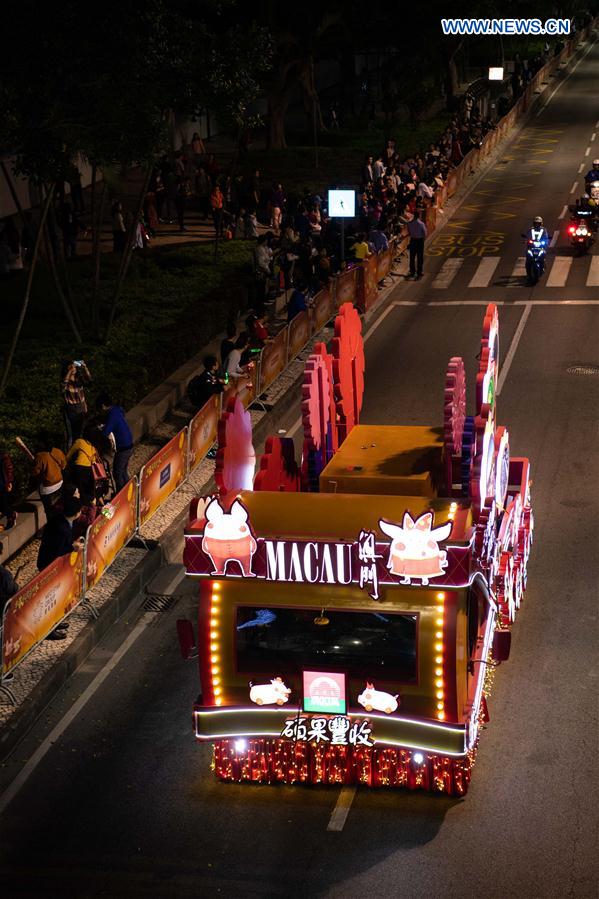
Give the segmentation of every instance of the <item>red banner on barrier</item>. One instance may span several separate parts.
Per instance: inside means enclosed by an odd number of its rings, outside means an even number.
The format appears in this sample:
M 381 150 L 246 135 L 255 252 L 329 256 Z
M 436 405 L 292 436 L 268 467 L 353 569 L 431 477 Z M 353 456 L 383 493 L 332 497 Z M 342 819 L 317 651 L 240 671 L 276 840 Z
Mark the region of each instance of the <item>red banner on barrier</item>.
M 5 610 L 2 638 L 2 674 L 5 674 L 21 662 L 30 651 L 52 631 L 60 621 L 76 608 L 83 596 L 83 549 L 60 557 L 36 576 L 10 600 Z
M 294 317 L 288 326 L 288 341 L 287 358 L 289 364 L 301 351 L 309 341 L 312 331 L 309 311 L 304 311 Z
M 344 272 L 337 277 L 335 284 L 335 304 L 338 309 L 340 305 L 346 302 L 356 303 L 357 291 L 357 277 L 359 269 L 355 267 Z
M 220 413 L 220 405 L 221 399 L 219 395 L 213 395 L 196 414 L 189 424 L 188 444 L 189 458 L 188 468 L 190 473 L 204 459 L 212 445 L 216 442 L 218 421 Z
M 260 383 L 259 387 L 260 393 L 264 392 L 276 378 L 283 371 L 287 364 L 287 328 L 283 328 L 269 344 L 268 342 L 262 351 L 260 362 Z
M 157 510 L 160 506 L 180 484 L 185 479 L 187 447 L 187 427 L 172 438 L 143 468 L 140 475 L 139 525 L 143 525 Z
M 137 482 L 133 478 L 114 497 L 88 529 L 86 556 L 85 587 L 89 589 L 96 584 L 104 572 L 135 533 L 137 517 Z
M 358 277 L 358 300 L 357 305 L 362 312 L 372 307 L 378 297 L 377 274 L 377 257 L 374 255 L 363 261 L 360 267 Z
M 379 253 L 376 258 L 377 260 L 377 282 L 380 282 L 386 278 L 391 270 L 392 256 L 392 250 L 390 248 Z
M 335 307 L 332 288 L 328 287 L 323 289 L 315 296 L 312 309 L 312 329 L 314 333 L 319 332 L 334 315 L 335 311 Z

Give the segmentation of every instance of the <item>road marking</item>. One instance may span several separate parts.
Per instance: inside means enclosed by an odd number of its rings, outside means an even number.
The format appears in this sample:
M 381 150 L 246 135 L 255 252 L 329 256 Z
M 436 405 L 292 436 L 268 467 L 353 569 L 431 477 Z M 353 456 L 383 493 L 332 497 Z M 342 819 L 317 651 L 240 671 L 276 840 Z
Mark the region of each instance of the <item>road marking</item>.
M 587 157 L 590 155 L 591 147 L 587 147 L 584 155 Z
M 596 132 L 593 132 L 592 136 L 591 137 L 591 142 L 594 142 L 596 139 Z
M 477 269 L 468 286 L 470 288 L 482 288 L 487 287 L 495 271 L 500 260 L 499 256 L 488 256 L 481 259 Z
M 564 287 L 573 261 L 572 257 L 558 256 L 554 258 L 554 260 L 546 282 L 546 287 Z
M 591 261 L 589 270 L 586 282 L 586 286 L 591 287 L 599 287 L 599 256 L 596 255 L 591 257 Z
M 557 230 L 554 231 L 550 244 L 550 248 L 553 248 L 556 244 L 559 237 L 560 232 L 558 228 Z
M 558 90 L 563 86 L 576 70 L 580 64 L 586 57 L 592 48 L 594 47 L 595 41 L 593 41 L 584 53 L 566 76 L 556 87 L 550 95 L 546 102 L 537 113 L 535 117 L 539 117 L 545 110 Z M 599 127 L 599 121 L 596 126 Z
M 147 614 L 137 624 L 116 652 L 99 672 L 80 696 L 43 741 L 0 798 L 0 813 L 1 815 L 14 797 L 18 794 L 33 772 L 54 744 L 62 735 L 96 692 L 125 655 L 141 635 L 153 618 Z M 185 576 L 185 570 L 179 570 L 164 592 L 171 595 Z
M 348 816 L 349 812 L 357 791 L 355 787 L 345 787 L 341 789 L 338 799 L 327 826 L 327 831 L 334 831 L 338 832 L 342 831 Z
M 491 301 L 498 306 L 524 306 L 528 305 L 537 306 L 599 306 L 599 300 L 556 300 L 550 299 L 544 300 L 537 299 L 533 300 L 517 300 L 511 301 L 495 300 Z M 488 299 L 484 300 L 457 300 L 435 301 L 420 303 L 412 301 L 395 301 L 394 306 L 422 306 L 423 308 L 432 307 L 437 307 L 482 306 L 486 306 L 491 302 Z
M 578 174 L 581 174 L 585 166 L 585 164 L 586 163 L 582 162 L 578 170 Z
M 558 218 L 560 220 L 564 218 L 568 210 L 568 206 L 566 203 L 563 208 Z
M 575 181 L 572 186 L 571 191 L 570 189 L 570 194 L 572 194 L 576 191 L 578 183 L 579 182 Z
M 518 257 L 515 265 L 506 285 L 506 287 L 513 287 L 511 288 L 522 286 L 522 279 L 526 277 L 526 272 L 525 257 Z
M 496 389 L 496 395 L 499 396 L 508 374 L 518 346 L 532 307 L 531 303 L 527 302 L 525 306 L 519 323 L 511 343 L 502 368 L 500 372 Z
M 439 289 L 447 289 L 463 264 L 464 258 L 457 257 L 459 258 L 450 258 L 446 260 L 432 282 L 432 288 Z

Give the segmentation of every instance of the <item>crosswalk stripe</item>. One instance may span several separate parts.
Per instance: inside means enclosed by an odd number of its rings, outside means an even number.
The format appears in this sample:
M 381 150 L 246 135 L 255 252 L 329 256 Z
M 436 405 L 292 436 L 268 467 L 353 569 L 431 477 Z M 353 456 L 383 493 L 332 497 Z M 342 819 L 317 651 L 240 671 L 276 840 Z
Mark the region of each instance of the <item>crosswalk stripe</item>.
M 459 257 L 457 258 L 450 258 L 446 260 L 437 274 L 432 283 L 432 287 L 438 289 L 446 289 L 451 283 L 464 262 L 464 258 Z
M 599 256 L 595 255 L 591 257 L 591 261 L 589 270 L 586 282 L 586 286 L 591 287 L 599 287 Z
M 522 286 L 522 279 L 526 277 L 525 257 L 518 257 L 510 277 L 506 286 L 509 287 L 517 287 Z
M 499 256 L 488 256 L 481 259 L 475 273 L 469 283 L 469 288 L 482 288 L 487 287 L 495 271 L 500 260 Z
M 554 260 L 546 282 L 546 287 L 561 287 L 565 286 L 572 263 L 572 257 L 556 256 Z

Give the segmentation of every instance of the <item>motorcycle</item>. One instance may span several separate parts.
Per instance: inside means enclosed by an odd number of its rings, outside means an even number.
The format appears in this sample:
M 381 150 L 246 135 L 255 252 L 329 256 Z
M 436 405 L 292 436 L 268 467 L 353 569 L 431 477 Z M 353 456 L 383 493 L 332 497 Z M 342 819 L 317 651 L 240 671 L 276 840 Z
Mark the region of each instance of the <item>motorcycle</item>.
M 585 182 L 585 188 L 590 200 L 599 201 L 599 180 Z
M 527 239 L 527 247 L 525 264 L 528 283 L 534 286 L 542 276 L 544 272 L 546 249 L 547 240 L 543 239 L 536 240 L 523 234 L 522 236 Z
M 568 232 L 570 236 L 570 244 L 576 256 L 581 256 L 586 254 L 589 250 L 593 242 L 593 234 L 588 219 L 584 216 L 579 216 L 574 219 L 568 227 Z

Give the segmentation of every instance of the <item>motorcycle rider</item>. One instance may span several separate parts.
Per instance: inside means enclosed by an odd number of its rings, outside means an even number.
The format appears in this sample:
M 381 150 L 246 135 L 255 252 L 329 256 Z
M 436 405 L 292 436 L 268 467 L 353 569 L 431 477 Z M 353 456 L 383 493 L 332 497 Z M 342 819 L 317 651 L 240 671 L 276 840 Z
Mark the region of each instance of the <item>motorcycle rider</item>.
M 541 216 L 535 216 L 533 220 L 533 226 L 528 230 L 526 235 L 527 239 L 535 242 L 541 242 L 545 248 L 549 242 L 549 235 L 543 224 L 543 220 Z
M 589 183 L 595 181 L 599 181 L 599 159 L 594 159 L 592 165 L 592 167 L 589 171 L 585 176 L 585 183 Z

